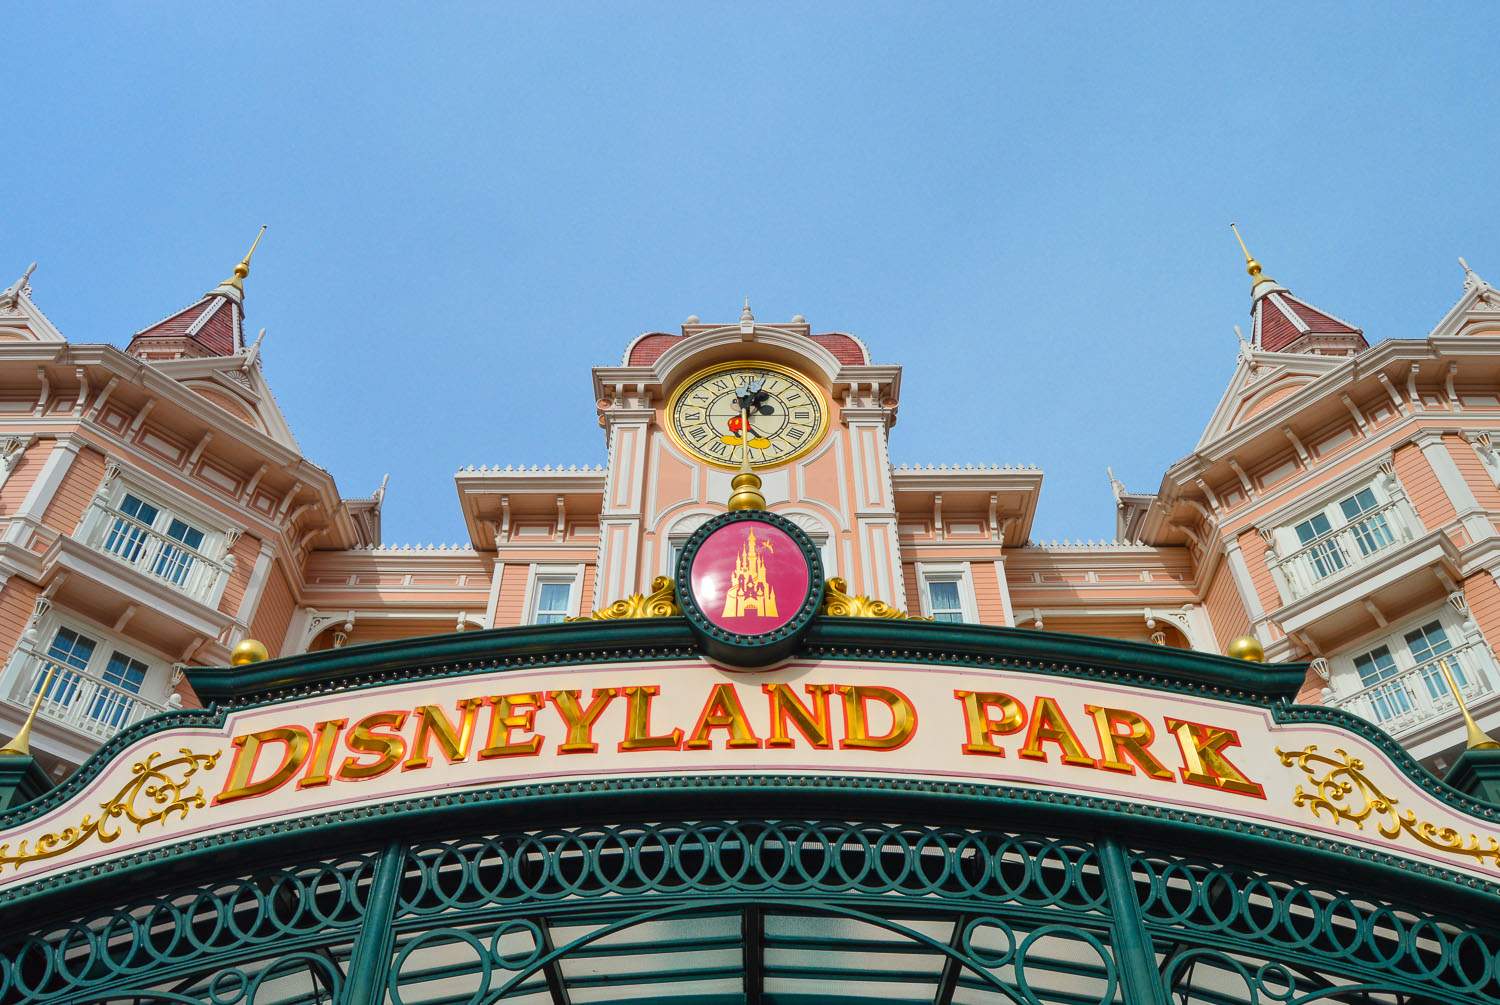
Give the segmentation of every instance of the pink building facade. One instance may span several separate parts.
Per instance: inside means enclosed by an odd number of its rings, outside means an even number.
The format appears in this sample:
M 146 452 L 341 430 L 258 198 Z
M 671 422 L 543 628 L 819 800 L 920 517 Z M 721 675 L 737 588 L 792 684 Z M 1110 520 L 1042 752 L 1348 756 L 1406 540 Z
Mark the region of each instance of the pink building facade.
M 1251 262 L 1251 332 L 1208 427 L 1151 493 L 1115 488 L 1118 539 L 1107 544 L 1040 544 L 1030 540 L 1043 477 L 1037 468 L 892 466 L 888 448 L 900 403 L 902 371 L 846 332 L 814 332 L 804 319 L 763 323 L 746 307 L 737 321 L 642 334 L 626 343 L 619 363 L 592 368 L 601 451 L 572 468 L 464 468 L 454 479 L 469 540 L 463 547 L 391 548 L 380 543 L 381 495 L 347 499 L 316 461 L 303 456 L 271 392 L 243 320 L 248 257 L 223 284 L 117 346 L 68 342 L 32 301 L 29 272 L 0 295 L 0 734 L 13 736 L 43 691 L 31 747 L 57 777 L 67 773 L 117 730 L 165 708 L 197 705 L 181 668 L 224 664 L 242 639 L 260 639 L 274 656 L 403 638 L 588 616 L 673 574 L 677 549 L 728 498 L 742 438 L 722 395 L 759 380 L 771 397 L 751 419 L 752 453 L 770 509 L 797 523 L 820 549 L 828 576 L 913 615 L 1220 652 L 1242 635 L 1257 638 L 1269 660 L 1312 660 L 1300 701 L 1339 705 L 1382 726 L 1431 768 L 1444 769 L 1464 746 L 1464 722 L 1441 670 L 1447 665 L 1481 727 L 1500 730 L 1500 529 L 1500 293 L 1465 267 L 1461 297 L 1431 331 L 1369 345 L 1357 327 L 1300 299 Z

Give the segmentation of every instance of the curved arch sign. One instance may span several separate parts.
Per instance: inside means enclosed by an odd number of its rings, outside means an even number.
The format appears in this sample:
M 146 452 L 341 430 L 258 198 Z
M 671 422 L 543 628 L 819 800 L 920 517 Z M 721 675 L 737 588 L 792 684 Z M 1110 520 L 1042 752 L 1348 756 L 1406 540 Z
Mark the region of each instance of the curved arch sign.
M 1340 846 L 1351 854 L 1493 884 L 1500 876 L 1500 825 L 1492 811 L 1425 776 L 1379 732 L 1339 713 L 1212 695 L 1210 687 L 1100 680 L 1108 674 L 1043 672 L 1001 648 L 1020 633 L 986 629 L 997 641 L 995 666 L 965 666 L 968 657 L 939 661 L 860 657 L 799 657 L 751 674 L 701 658 L 598 659 L 526 657 L 534 666 L 440 670 L 424 660 L 429 639 L 387 648 L 387 665 L 404 653 L 409 679 L 370 684 L 351 673 L 310 688 L 314 694 L 247 697 L 242 707 L 165 714 L 119 737 L 69 785 L 0 818 L 0 900 L 23 894 L 62 874 L 103 874 L 269 825 L 285 831 L 316 827 L 344 812 L 374 805 L 441 800 L 584 781 L 648 788 L 712 779 L 714 784 L 910 787 L 1067 804 L 1215 826 L 1315 846 Z M 563 639 L 573 626 L 487 633 L 492 653 L 516 651 L 511 642 Z M 282 664 L 334 672 L 340 657 L 323 654 Z M 870 638 L 910 642 L 895 624 Z M 611 637 L 628 639 L 641 630 L 624 625 Z

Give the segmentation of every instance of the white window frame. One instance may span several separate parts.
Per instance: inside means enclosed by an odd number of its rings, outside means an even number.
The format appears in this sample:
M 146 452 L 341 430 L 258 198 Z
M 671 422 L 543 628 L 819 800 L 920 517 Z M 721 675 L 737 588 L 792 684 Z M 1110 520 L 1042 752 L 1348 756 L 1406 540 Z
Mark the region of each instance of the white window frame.
M 1325 583 L 1332 582 L 1419 535 L 1422 530 L 1410 501 L 1394 475 L 1367 469 L 1323 489 L 1321 505 L 1300 508 L 1287 518 L 1277 518 L 1271 538 L 1276 561 L 1270 566 L 1273 576 L 1286 601 L 1300 599 Z M 1345 519 L 1340 503 L 1367 489 L 1374 495 L 1376 509 L 1393 506 L 1385 511 L 1387 526 L 1393 539 L 1390 543 L 1366 555 L 1356 549 L 1352 552 L 1344 551 L 1345 565 L 1312 579 L 1313 563 L 1309 557 L 1288 561 L 1306 547 L 1297 535 L 1296 527 L 1321 515 L 1328 519 L 1330 526 L 1329 542 L 1339 542 L 1341 532 L 1363 519 Z M 1288 579 L 1294 576 L 1298 581 L 1294 584 Z
M 952 582 L 957 584 L 963 623 L 975 624 L 979 623 L 976 600 L 972 577 L 971 564 L 967 562 L 916 562 L 916 570 L 920 594 L 919 599 L 921 613 L 925 617 L 933 617 L 930 585 L 935 582 Z
M 84 618 L 52 608 L 27 629 L 21 644 L 14 650 L 5 672 L 5 694 L 11 694 L 23 684 L 19 679 L 33 654 L 47 659 L 59 630 L 70 630 L 93 641 L 95 648 L 83 675 L 102 681 L 111 656 L 117 651 L 122 655 L 145 664 L 147 668 L 137 695 L 145 701 L 159 705 L 167 705 L 171 690 L 172 667 L 169 660 L 124 640 L 103 626 Z
M 1362 638 L 1339 654 L 1328 657 L 1330 702 L 1341 705 L 1369 686 L 1361 679 L 1355 659 L 1382 646 L 1388 647 L 1395 661 L 1396 672 L 1386 679 L 1394 679 L 1422 664 L 1414 657 L 1404 635 L 1436 620 L 1450 640 L 1452 650 L 1463 650 L 1472 670 L 1485 675 L 1496 689 L 1500 691 L 1500 667 L 1477 627 L 1468 627 L 1473 621 L 1456 611 L 1450 603 L 1445 603 Z M 1399 730 L 1403 735 L 1414 726 Z
M 133 564 L 105 549 L 113 522 L 126 496 L 131 495 L 156 509 L 158 514 L 150 526 L 154 533 L 165 536 L 172 520 L 176 519 L 203 533 L 202 544 L 192 549 L 220 567 L 220 572 L 202 596 L 193 598 L 208 606 L 217 607 L 229 577 L 231 539 L 222 514 L 216 514 L 156 481 L 137 474 L 121 472 L 113 477 L 108 476 L 85 511 L 74 537 L 89 548 L 124 564 Z M 193 593 L 168 577 L 144 573 L 185 596 L 193 597 Z
M 529 570 L 526 592 L 526 601 L 522 622 L 526 625 L 536 625 L 542 585 L 565 584 L 570 588 L 566 617 L 577 617 L 580 611 L 582 582 L 585 568 L 584 564 L 532 564 Z

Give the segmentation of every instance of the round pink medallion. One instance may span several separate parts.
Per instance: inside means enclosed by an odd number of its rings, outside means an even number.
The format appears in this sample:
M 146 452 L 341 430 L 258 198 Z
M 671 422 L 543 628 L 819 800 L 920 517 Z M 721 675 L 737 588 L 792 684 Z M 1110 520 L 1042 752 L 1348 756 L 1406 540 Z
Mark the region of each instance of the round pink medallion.
M 793 619 L 806 597 L 810 573 L 800 548 L 788 534 L 773 525 L 757 521 L 741 521 L 725 525 L 710 534 L 696 551 L 689 576 L 693 599 L 710 622 L 727 631 L 749 636 L 775 631 Z

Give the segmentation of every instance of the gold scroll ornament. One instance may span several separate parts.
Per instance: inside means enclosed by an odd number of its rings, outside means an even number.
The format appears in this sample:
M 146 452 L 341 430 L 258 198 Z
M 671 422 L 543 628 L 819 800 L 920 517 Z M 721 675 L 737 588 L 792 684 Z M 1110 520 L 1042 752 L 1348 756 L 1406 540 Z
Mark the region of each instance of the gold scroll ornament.
M 101 843 L 111 843 L 120 836 L 119 817 L 135 824 L 138 833 L 146 824 L 166 821 L 172 814 L 184 819 L 191 810 L 207 806 L 207 800 L 200 786 L 190 793 L 185 792 L 190 779 L 201 770 L 212 769 L 221 753 L 201 754 L 180 747 L 181 756 L 158 764 L 159 751 L 132 765 L 132 777 L 113 797 L 100 805 L 102 811 L 97 819 L 86 813 L 81 822 L 55 833 L 42 834 L 29 849 L 27 840 L 22 840 L 13 853 L 9 843 L 0 844 L 0 869 L 9 864 L 18 869 L 25 863 L 51 858 L 72 850 L 94 837 Z M 137 806 L 138 798 L 144 805 Z
M 590 614 L 564 619 L 571 622 L 594 620 L 653 618 L 676 616 L 683 614 L 676 602 L 674 592 L 674 582 L 670 577 L 658 576 L 652 580 L 652 591 L 648 596 L 637 593 L 625 599 L 616 600 L 605 607 Z
M 1421 844 L 1436 850 L 1500 864 L 1500 844 L 1493 835 L 1483 840 L 1471 833 L 1466 838 L 1454 828 L 1419 820 L 1413 810 L 1398 812 L 1396 806 L 1398 800 L 1385 794 L 1364 772 L 1364 762 L 1341 749 L 1334 750 L 1341 760 L 1317 752 L 1317 745 L 1310 745 L 1300 751 L 1276 751 L 1285 766 L 1297 765 L 1317 788 L 1309 793 L 1299 783 L 1292 802 L 1297 807 L 1307 806 L 1315 818 L 1326 810 L 1335 822 L 1351 821 L 1362 830 L 1366 820 L 1372 817 L 1379 821 L 1379 833 L 1388 839 L 1395 840 L 1404 832 Z
M 930 621 L 934 619 L 913 615 L 909 616 L 905 611 L 895 608 L 883 601 L 863 596 L 851 596 L 847 594 L 847 582 L 840 577 L 830 577 L 827 581 L 820 613 L 832 616 L 887 619 L 924 620 Z
M 648 595 L 634 594 L 627 598 L 614 601 L 605 607 L 590 614 L 564 619 L 570 622 L 617 619 L 651 618 L 679 616 L 682 612 L 675 599 L 673 579 L 659 575 L 652 580 L 652 592 Z M 930 617 L 911 615 L 882 601 L 863 596 L 848 596 L 846 580 L 831 576 L 827 581 L 819 613 L 830 616 L 931 621 Z

